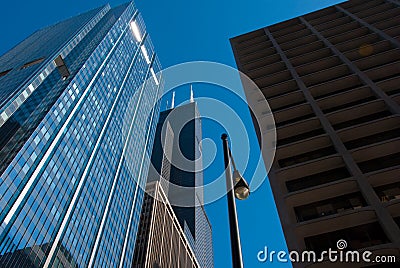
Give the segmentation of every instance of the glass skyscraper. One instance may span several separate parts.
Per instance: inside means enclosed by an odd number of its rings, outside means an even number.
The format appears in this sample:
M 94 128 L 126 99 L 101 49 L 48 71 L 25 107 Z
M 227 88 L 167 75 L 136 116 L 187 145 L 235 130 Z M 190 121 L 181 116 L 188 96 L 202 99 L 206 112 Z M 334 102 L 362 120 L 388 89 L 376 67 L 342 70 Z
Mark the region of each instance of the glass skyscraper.
M 113 8 L 107 5 L 38 31 L 20 43 L 0 58 L 0 267 L 127 267 L 131 265 L 145 184 L 150 160 L 145 155 L 150 154 L 159 114 L 159 98 L 162 93 L 162 79 L 159 74 L 161 68 L 139 12 L 132 2 Z

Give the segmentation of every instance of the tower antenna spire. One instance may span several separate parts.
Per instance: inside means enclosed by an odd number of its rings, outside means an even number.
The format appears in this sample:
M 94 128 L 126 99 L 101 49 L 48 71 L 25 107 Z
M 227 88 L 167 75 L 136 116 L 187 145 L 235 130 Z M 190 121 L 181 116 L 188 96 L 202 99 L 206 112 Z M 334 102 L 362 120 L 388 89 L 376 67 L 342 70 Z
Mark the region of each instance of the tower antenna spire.
M 190 86 L 190 103 L 193 103 L 194 101 L 194 97 L 192 83 Z

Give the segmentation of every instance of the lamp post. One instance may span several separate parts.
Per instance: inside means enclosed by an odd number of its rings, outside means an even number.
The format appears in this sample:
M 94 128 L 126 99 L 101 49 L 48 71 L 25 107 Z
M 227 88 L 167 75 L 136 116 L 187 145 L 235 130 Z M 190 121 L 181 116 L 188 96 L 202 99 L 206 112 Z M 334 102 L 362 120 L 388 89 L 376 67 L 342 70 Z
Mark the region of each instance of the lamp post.
M 224 160 L 225 166 L 226 184 L 228 192 L 227 195 L 230 232 L 231 243 L 232 259 L 233 268 L 243 268 L 243 264 L 239 232 L 236 207 L 234 197 L 242 200 L 246 199 L 250 194 L 250 190 L 248 185 L 237 169 L 232 157 L 227 138 L 229 136 L 226 134 L 222 134 L 221 138 L 223 142 Z M 231 160 L 234 168 L 233 179 L 231 172 Z M 235 183 L 233 186 L 233 180 Z

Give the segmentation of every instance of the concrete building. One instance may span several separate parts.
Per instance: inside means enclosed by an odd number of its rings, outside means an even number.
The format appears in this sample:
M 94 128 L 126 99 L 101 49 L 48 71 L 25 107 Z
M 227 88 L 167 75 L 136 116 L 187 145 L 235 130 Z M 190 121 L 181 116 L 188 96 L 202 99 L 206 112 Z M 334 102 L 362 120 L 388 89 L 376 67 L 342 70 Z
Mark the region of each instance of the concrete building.
M 275 119 L 277 138 L 276 154 L 269 178 L 289 249 L 322 251 L 328 248 L 336 249 L 336 240 L 345 239 L 349 249 L 367 249 L 379 254 L 399 256 L 400 242 L 400 94 L 400 2 L 392 0 L 376 0 L 368 1 L 352 0 L 248 33 L 231 39 L 231 43 L 239 70 L 253 79 L 262 91 L 269 104 Z M 259 135 L 268 130 L 268 126 L 255 125 Z M 257 103 L 244 88 L 250 106 Z

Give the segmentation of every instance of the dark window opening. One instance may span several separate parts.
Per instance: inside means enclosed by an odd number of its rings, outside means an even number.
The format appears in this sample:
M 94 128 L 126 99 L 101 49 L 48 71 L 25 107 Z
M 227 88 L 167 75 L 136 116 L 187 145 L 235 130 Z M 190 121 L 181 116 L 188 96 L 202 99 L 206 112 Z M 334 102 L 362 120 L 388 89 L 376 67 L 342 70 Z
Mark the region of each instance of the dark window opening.
M 339 110 L 354 106 L 370 101 L 376 99 L 374 96 L 372 96 L 358 100 L 343 104 L 333 107 L 327 109 L 323 109 L 324 114 L 325 113 L 328 113 Z
M 357 192 L 336 197 L 324 200 L 301 206 L 294 208 L 297 217 L 297 221 L 300 222 L 318 218 L 339 213 L 344 211 L 357 209 L 366 206 L 366 203 L 360 192 Z
M 396 74 L 387 75 L 389 76 L 384 76 L 379 78 L 373 79 L 374 84 L 375 83 L 378 83 L 382 81 L 387 80 L 398 77 L 399 75 L 399 73 L 394 73 Z
M 389 111 L 383 111 L 376 113 L 361 117 L 349 121 L 341 122 L 343 123 L 334 124 L 333 126 L 335 130 L 357 125 L 367 122 L 382 118 L 392 115 Z
M 39 58 L 24 64 L 21 68 L 21 69 L 25 69 L 34 65 L 41 63 L 44 59 L 45 58 Z
M 293 88 L 289 89 L 285 88 L 284 90 L 279 89 L 281 90 L 268 91 L 268 87 L 266 88 L 261 88 L 261 90 L 264 94 L 264 95 L 267 99 L 270 98 L 274 98 L 279 97 L 286 94 L 291 93 L 298 90 L 297 88 Z
M 398 137 L 400 132 L 399 128 L 396 129 L 387 131 L 368 136 L 358 139 L 350 141 L 344 143 L 347 149 L 353 149 L 357 148 L 371 144 L 387 140 Z
M 396 183 L 389 184 L 377 187 L 374 189 L 378 196 L 382 202 L 386 202 L 395 199 L 400 199 L 400 182 L 396 182 Z
M 350 177 L 350 173 L 348 171 L 345 167 L 340 167 L 342 168 L 338 168 L 322 172 L 297 179 L 286 182 L 286 185 L 289 192 L 292 192 L 301 190 L 328 183 L 331 182 Z
M 299 100 L 299 101 L 286 105 L 273 109 L 270 109 L 274 112 L 288 108 L 298 105 L 305 103 L 307 102 L 304 100 Z
M 400 228 L 400 216 L 397 217 L 395 217 L 394 220 Z
M 335 154 L 336 152 L 335 148 L 333 146 L 329 146 L 329 147 L 322 148 L 320 149 L 305 153 L 294 156 L 279 160 L 278 161 L 279 166 L 283 168 L 289 166 L 319 158 L 330 155 Z
M 395 166 L 400 165 L 400 153 L 396 153 L 394 154 L 388 155 L 383 157 L 377 158 L 362 162 L 358 163 L 359 168 L 360 168 L 363 173 L 368 173 L 374 171 L 383 169 Z
M 313 95 L 314 97 L 316 100 L 327 97 L 341 93 L 355 89 L 356 89 L 363 85 L 361 83 L 351 87 L 345 88 L 339 90 L 335 90 L 324 93 L 320 95 L 314 96 L 316 94 L 314 93 Z
M 276 124 L 276 128 L 278 128 L 285 125 L 297 122 L 298 121 L 304 120 L 307 119 L 314 117 L 314 115 L 315 114 L 311 113 L 306 115 L 296 117 L 288 120 L 277 123 Z
M 70 75 L 70 73 L 61 55 L 59 55 L 54 61 L 61 76 L 63 80 L 67 79 Z
M 4 71 L 0 72 L 0 77 L 2 77 L 8 74 L 12 69 L 11 69 Z
M 329 249 L 330 248 L 334 249 L 337 248 L 336 244 L 338 240 L 343 239 L 347 241 L 347 246 L 346 250 L 357 250 L 363 248 L 370 247 L 376 245 L 384 244 L 389 242 L 389 240 L 378 222 L 374 222 L 376 223 L 371 223 L 352 227 L 319 235 L 304 238 L 307 250 L 314 250 L 317 254 L 321 254 L 321 252 Z
M 387 90 L 385 93 L 390 96 L 393 95 L 400 93 L 400 88 L 396 89 L 390 88 L 392 89 Z
M 317 129 L 303 133 L 297 135 L 282 139 L 279 139 L 279 136 L 278 139 L 278 146 L 280 146 L 288 144 L 305 139 L 320 135 L 325 133 L 325 132 L 322 128 L 318 128 L 320 129 Z

